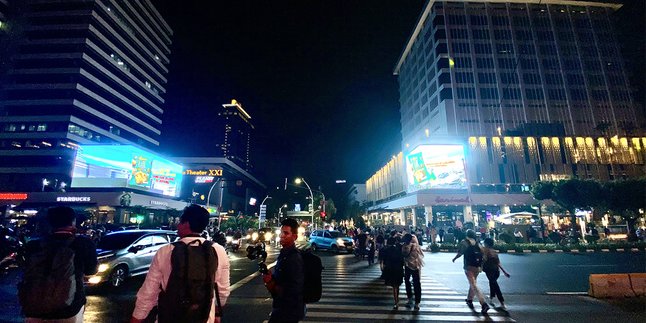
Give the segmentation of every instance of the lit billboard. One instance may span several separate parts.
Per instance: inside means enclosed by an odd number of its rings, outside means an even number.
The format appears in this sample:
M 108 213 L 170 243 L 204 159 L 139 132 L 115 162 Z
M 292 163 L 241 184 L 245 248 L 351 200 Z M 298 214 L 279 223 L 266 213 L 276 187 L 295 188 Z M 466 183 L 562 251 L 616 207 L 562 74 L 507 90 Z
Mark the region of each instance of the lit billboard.
M 135 147 L 126 145 L 82 145 L 77 151 L 72 178 L 72 187 L 84 187 L 88 188 L 107 187 L 126 187 L 139 189 L 168 196 L 178 197 L 183 175 L 182 166 L 156 155 Z
M 466 189 L 467 185 L 466 180 L 464 162 L 464 148 L 460 145 L 420 145 L 410 152 L 406 157 L 406 169 L 409 192 L 425 189 Z

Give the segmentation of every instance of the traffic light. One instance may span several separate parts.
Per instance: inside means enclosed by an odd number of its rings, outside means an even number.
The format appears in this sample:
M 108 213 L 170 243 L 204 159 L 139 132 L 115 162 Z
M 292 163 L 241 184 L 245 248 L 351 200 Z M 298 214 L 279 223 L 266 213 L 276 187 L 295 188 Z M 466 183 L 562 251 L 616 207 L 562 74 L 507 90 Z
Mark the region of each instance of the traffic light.
M 327 212 L 321 212 L 320 215 L 321 213 L 321 218 L 324 219 L 325 219 L 326 213 Z

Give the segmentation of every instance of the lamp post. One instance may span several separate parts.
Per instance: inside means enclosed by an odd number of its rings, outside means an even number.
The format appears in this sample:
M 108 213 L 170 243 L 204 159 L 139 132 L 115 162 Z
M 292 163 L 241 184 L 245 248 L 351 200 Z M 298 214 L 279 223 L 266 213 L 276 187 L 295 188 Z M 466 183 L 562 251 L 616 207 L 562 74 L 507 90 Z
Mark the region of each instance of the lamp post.
M 267 199 L 271 199 L 272 197 L 271 198 L 268 194 L 263 200 L 260 205 L 259 219 L 258 223 L 258 227 L 259 231 L 261 227 L 261 222 L 260 220 L 262 212 L 263 207 L 265 202 Z
M 314 214 L 313 210 L 314 206 L 313 194 L 311 189 L 307 182 L 302 178 L 296 178 L 295 181 L 296 184 L 300 184 L 302 182 L 305 184 L 309 191 L 312 205 L 312 207 L 310 211 L 311 215 L 311 220 L 312 228 L 315 229 L 314 224 Z

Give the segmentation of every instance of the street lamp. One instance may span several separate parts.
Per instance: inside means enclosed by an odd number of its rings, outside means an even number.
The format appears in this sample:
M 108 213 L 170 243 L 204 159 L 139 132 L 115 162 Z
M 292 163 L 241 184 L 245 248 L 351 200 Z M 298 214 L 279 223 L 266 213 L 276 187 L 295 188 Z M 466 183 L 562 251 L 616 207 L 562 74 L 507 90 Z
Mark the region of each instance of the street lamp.
M 266 200 L 269 199 L 273 199 L 268 194 L 263 200 L 260 205 L 259 219 L 258 223 L 258 227 L 259 231 L 261 227 L 261 222 L 260 220 L 262 212 L 263 206 Z
M 311 206 L 312 204 L 311 210 L 308 206 L 308 208 L 311 214 L 311 220 L 312 228 L 315 229 L 314 224 L 314 203 L 313 194 L 311 189 L 307 182 L 302 178 L 296 178 L 295 181 L 296 184 L 300 184 L 302 182 L 305 184 L 309 191 L 311 200 Z

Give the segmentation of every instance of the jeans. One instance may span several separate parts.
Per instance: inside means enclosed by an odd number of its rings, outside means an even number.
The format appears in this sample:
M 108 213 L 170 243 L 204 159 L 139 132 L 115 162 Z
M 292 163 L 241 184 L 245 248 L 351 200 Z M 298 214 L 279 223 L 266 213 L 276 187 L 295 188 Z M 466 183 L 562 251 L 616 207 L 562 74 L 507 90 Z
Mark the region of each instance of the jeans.
M 501 303 L 505 302 L 504 301 L 504 298 L 500 289 L 499 285 L 497 281 L 500 275 L 500 271 L 494 271 L 492 272 L 486 272 L 486 276 L 487 276 L 489 282 L 490 292 L 490 298 L 492 299 L 496 296 Z
M 421 302 L 421 292 L 420 271 L 416 270 L 405 267 L 405 283 L 406 291 L 408 299 L 412 299 L 412 290 L 410 290 L 414 289 L 415 297 L 415 303 L 418 304 Z M 412 275 L 413 280 L 412 284 L 412 288 L 411 288 L 411 284 L 410 279 Z
M 469 284 L 469 289 L 467 299 L 468 300 L 472 301 L 475 295 L 477 297 L 480 304 L 483 305 L 486 303 L 484 297 L 480 291 L 477 286 L 477 277 L 480 271 L 479 267 L 466 266 L 468 267 L 465 270 L 465 274 L 468 280 Z

